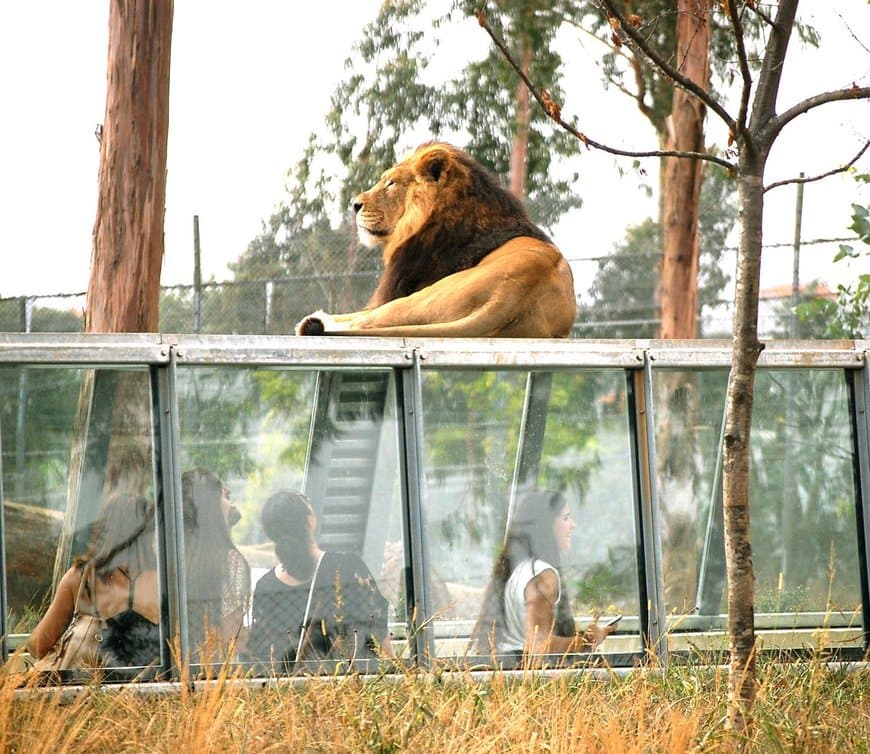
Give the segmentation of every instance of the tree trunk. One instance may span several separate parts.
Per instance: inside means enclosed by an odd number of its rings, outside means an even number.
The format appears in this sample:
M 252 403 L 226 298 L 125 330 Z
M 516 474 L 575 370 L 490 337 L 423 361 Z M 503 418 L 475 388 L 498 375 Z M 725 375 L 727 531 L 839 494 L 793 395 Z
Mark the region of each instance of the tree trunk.
M 691 339 L 697 337 L 697 282 L 699 259 L 698 213 L 704 162 L 698 160 L 663 158 L 662 217 L 663 251 L 659 289 L 661 312 L 660 337 Z M 676 63 L 681 73 L 704 89 L 708 89 L 709 75 L 708 61 L 711 33 L 709 0 L 677 0 Z M 704 127 L 705 107 L 700 101 L 679 87 L 675 87 L 665 140 L 665 149 L 702 152 L 704 145 Z
M 758 301 L 762 240 L 763 199 L 762 168 L 751 154 L 752 146 L 745 146 L 742 152 L 739 185 L 741 228 L 734 311 L 732 363 L 727 391 L 723 459 L 723 500 L 730 660 L 729 679 L 729 720 L 733 729 L 741 731 L 749 727 L 755 688 L 754 575 L 750 537 L 749 498 L 750 433 L 756 363 L 762 347 L 757 335 Z
M 156 332 L 158 328 L 160 274 L 162 262 L 168 123 L 170 61 L 173 0 L 110 0 L 106 109 L 100 140 L 98 204 L 93 234 L 93 253 L 85 316 L 85 332 Z M 103 501 L 114 492 L 154 495 L 154 484 L 150 382 L 147 371 L 132 370 L 123 374 L 94 370 L 83 382 L 75 445 L 88 442 L 87 420 L 97 399 L 112 403 L 109 448 L 103 468 L 91 470 L 101 476 L 100 497 Z M 64 542 L 70 543 L 78 518 L 78 492 L 84 471 L 81 464 L 71 464 Z M 71 553 L 64 544 L 56 551 L 55 580 L 68 566 Z M 105 381 L 112 387 L 95 399 L 93 387 Z
M 112 0 L 110 7 L 106 110 L 101 136 L 98 209 L 93 234 L 93 252 L 85 319 L 86 332 L 152 332 L 158 329 L 160 271 L 162 264 L 168 122 L 170 52 L 173 10 L 173 0 Z
M 510 166 L 510 189 L 515 196 L 525 202 L 529 134 L 531 114 L 529 90 L 521 79 L 517 85 L 516 96 L 516 109 L 515 132 L 512 147 Z M 527 34 L 520 34 L 519 38 L 520 50 L 520 65 L 523 72 L 528 76 L 532 57 L 532 48 L 530 40 Z

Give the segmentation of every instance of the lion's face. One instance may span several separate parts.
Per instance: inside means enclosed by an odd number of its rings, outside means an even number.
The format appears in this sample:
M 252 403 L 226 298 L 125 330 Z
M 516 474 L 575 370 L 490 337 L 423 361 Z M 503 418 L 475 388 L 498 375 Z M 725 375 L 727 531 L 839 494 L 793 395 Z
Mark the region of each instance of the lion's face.
M 438 194 L 448 178 L 450 155 L 448 149 L 441 145 L 429 145 L 419 149 L 403 161 L 385 171 L 377 183 L 370 189 L 354 198 L 352 204 L 355 213 L 357 230 L 361 243 L 368 247 L 383 245 L 385 256 L 389 256 L 390 250 L 416 233 L 427 220 L 436 204 Z

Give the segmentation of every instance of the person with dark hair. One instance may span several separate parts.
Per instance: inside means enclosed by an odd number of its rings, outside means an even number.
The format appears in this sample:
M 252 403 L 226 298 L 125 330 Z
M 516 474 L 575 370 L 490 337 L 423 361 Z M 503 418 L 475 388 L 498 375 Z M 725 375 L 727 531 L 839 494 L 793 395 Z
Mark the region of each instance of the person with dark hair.
M 148 666 L 160 661 L 160 611 L 156 572 L 154 502 L 144 497 L 118 493 L 107 498 L 100 515 L 92 529 L 91 543 L 86 553 L 75 558 L 72 566 L 62 577 L 48 610 L 30 635 L 26 646 L 32 657 L 41 658 L 51 650 L 67 628 L 77 606 L 81 613 L 104 619 L 99 658 L 94 658 L 95 665 L 115 668 Z
M 563 496 L 557 492 L 537 489 L 526 492 L 519 500 L 510 522 L 504 545 L 496 561 L 484 596 L 482 612 L 474 628 L 472 641 L 475 651 L 482 653 L 522 653 L 527 656 L 549 653 L 565 654 L 593 649 L 615 630 L 615 626 L 601 627 L 595 622 L 582 633 L 576 630 L 567 590 L 563 589 L 561 575 L 561 554 L 570 548 L 571 535 L 576 526 Z
M 262 508 L 262 524 L 266 536 L 274 542 L 277 565 L 258 580 L 254 590 L 251 632 L 248 647 L 251 656 L 275 669 L 289 672 L 302 666 L 301 660 L 371 659 L 392 654 L 387 627 L 387 604 L 365 563 L 355 554 L 322 551 L 315 538 L 316 517 L 310 502 L 303 493 L 281 489 L 269 497 Z
M 182 474 L 182 496 L 189 636 L 192 650 L 198 652 L 213 632 L 221 648 L 226 649 L 234 640 L 243 643 L 243 622 L 249 603 L 251 582 L 249 564 L 232 541 L 230 529 L 240 518 L 239 510 L 230 502 L 229 492 L 217 474 L 204 469 L 196 468 Z

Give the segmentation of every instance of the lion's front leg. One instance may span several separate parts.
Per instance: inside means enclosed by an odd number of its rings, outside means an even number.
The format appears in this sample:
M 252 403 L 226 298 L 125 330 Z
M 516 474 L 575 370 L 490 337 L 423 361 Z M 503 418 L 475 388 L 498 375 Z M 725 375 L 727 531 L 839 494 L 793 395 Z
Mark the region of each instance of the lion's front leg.
M 295 325 L 295 334 L 309 336 L 328 334 L 335 331 L 347 329 L 350 324 L 363 312 L 359 312 L 347 314 L 333 315 L 321 310 L 317 310 L 304 318 Z

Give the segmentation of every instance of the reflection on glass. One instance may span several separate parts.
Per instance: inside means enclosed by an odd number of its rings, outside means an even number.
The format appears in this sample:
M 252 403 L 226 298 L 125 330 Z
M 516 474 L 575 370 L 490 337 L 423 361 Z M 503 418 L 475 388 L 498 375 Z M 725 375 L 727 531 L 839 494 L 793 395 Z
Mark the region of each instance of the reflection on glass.
M 90 370 L 48 367 L 0 368 L 0 390 L 4 397 L 0 414 L 7 565 L 9 649 L 25 643 L 34 658 L 46 656 L 69 625 L 75 607 L 102 619 L 103 642 L 84 662 L 85 667 L 130 668 L 157 667 L 161 661 L 160 609 L 156 568 L 155 501 L 152 404 L 148 371 L 142 368 Z
M 855 459 L 846 379 L 840 369 L 764 370 L 756 375 L 751 444 L 750 509 L 755 574 L 756 627 L 861 627 L 861 599 L 857 545 L 854 476 Z M 674 625 L 682 629 L 725 626 L 721 618 L 726 609 L 721 497 L 714 488 L 728 370 L 655 373 L 658 500 L 662 518 L 666 608 L 673 613 L 690 613 L 696 605 L 699 617 L 681 618 Z M 858 632 L 848 631 L 836 640 L 854 644 Z M 811 642 L 807 635 L 790 639 L 792 645 Z M 777 614 L 793 616 L 777 620 Z
M 185 367 L 178 370 L 178 385 L 182 467 L 211 470 L 229 491 L 240 520 L 229 531 L 232 548 L 238 551 L 250 570 L 250 589 L 255 595 L 263 578 L 274 580 L 283 567 L 276 551 L 278 544 L 263 521 L 263 505 L 278 490 L 303 491 L 311 503 L 316 522 L 315 541 L 325 552 L 335 553 L 341 562 L 361 563 L 385 599 L 390 632 L 396 636 L 396 653 L 405 651 L 404 548 L 398 478 L 398 437 L 395 413 L 395 386 L 390 370 L 339 370 Z M 235 648 L 239 661 L 263 660 L 257 647 L 261 635 L 250 636 L 253 606 L 248 598 Z M 294 668 L 284 664 L 285 646 L 279 651 L 281 662 L 272 664 L 273 654 L 255 667 L 262 672 L 286 672 Z M 188 576 L 189 598 L 196 598 L 197 592 Z M 298 633 L 298 625 L 282 627 L 284 632 Z M 388 643 L 386 632 L 379 640 Z
M 426 528 L 430 550 L 430 571 L 436 653 L 443 657 L 465 657 L 470 650 L 471 631 L 484 606 L 484 591 L 504 540 L 511 509 L 511 485 L 544 487 L 561 491 L 578 525 L 567 551 L 561 555 L 560 579 L 571 598 L 570 611 L 582 629 L 595 612 L 638 615 L 636 546 L 624 374 L 618 370 L 537 372 L 465 370 L 423 371 L 424 439 L 427 519 Z M 624 641 L 614 636 L 602 645 L 604 650 L 634 651 L 641 645 L 636 634 Z M 629 630 L 637 631 L 637 619 Z
M 51 595 L 56 548 L 67 503 L 67 483 L 75 417 L 84 370 L 68 368 L 0 366 L 0 434 L 4 527 L 6 542 L 7 627 L 11 634 L 29 632 L 46 609 Z
M 232 540 L 230 529 L 240 518 L 240 513 L 230 500 L 230 492 L 216 473 L 206 469 L 196 468 L 182 473 L 182 497 L 188 629 L 191 655 L 204 663 L 212 650 L 216 650 L 213 660 L 218 661 L 224 657 L 228 648 L 238 640 L 250 599 L 251 579 L 248 563 Z

